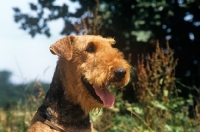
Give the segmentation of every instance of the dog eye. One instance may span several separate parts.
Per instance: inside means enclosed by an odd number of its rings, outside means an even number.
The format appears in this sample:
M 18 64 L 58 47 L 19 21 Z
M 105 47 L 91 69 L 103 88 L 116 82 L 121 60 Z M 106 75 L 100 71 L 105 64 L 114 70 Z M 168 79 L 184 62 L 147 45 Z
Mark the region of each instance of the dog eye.
M 94 43 L 90 42 L 92 43 L 89 43 L 86 49 L 87 52 L 95 52 L 95 47 Z

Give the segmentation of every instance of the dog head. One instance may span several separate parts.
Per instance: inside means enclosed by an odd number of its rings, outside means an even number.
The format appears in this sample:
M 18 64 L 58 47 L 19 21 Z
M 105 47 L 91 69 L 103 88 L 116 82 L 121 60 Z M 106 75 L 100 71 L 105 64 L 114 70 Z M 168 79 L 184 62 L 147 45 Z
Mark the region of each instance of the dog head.
M 65 74 L 64 82 L 66 82 L 67 86 L 66 95 L 67 99 L 80 104 L 84 111 L 88 112 L 93 109 L 98 108 L 106 107 L 110 107 L 115 103 L 115 99 L 112 93 L 108 91 L 108 86 L 113 85 L 118 87 L 122 87 L 126 85 L 129 81 L 130 75 L 130 66 L 126 60 L 124 60 L 123 54 L 116 49 L 111 46 L 115 43 L 115 40 L 111 38 L 104 38 L 100 36 L 86 35 L 82 36 L 68 36 L 59 40 L 54 44 L 50 47 L 50 51 L 54 54 L 58 55 L 63 64 L 62 63 L 63 74 Z

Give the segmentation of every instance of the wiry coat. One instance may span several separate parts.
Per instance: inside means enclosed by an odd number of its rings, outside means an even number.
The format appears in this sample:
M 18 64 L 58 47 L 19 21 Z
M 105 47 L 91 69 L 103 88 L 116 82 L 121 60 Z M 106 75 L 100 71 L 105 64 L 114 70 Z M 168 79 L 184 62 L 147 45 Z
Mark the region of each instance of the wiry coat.
M 130 67 L 128 63 L 123 59 L 123 55 L 116 49 L 110 46 L 115 43 L 114 39 L 109 38 L 107 39 L 100 36 L 84 35 L 86 36 L 69 36 L 62 39 L 58 41 L 50 47 L 51 52 L 59 56 L 56 68 L 52 82 L 44 100 L 43 104 L 39 107 L 37 113 L 44 119 L 49 121 L 57 126 L 63 130 L 69 132 L 92 132 L 92 125 L 90 122 L 89 113 L 92 109 L 106 107 L 110 107 L 114 102 L 113 96 L 108 92 L 107 87 L 111 84 L 121 87 L 125 86 L 128 83 L 130 75 Z M 29 132 L 53 132 L 58 131 L 50 126 L 41 122 L 38 118 L 34 117 L 29 128 Z M 101 95 L 103 90 L 109 95 Z M 105 100 L 106 97 L 109 100 Z

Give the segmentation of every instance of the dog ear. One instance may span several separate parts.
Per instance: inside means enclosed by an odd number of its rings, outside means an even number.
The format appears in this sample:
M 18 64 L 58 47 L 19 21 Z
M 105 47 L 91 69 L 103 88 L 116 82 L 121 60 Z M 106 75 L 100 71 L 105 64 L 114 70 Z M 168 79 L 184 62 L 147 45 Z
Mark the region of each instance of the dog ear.
M 107 38 L 107 41 L 112 45 L 116 43 L 114 39 L 112 38 Z
M 70 36 L 72 35 L 65 37 L 59 40 L 50 46 L 50 49 L 51 53 L 57 55 L 61 58 L 66 58 L 68 61 L 72 59 L 72 53 L 73 55 L 72 50 L 72 44 L 75 38 L 75 36 Z

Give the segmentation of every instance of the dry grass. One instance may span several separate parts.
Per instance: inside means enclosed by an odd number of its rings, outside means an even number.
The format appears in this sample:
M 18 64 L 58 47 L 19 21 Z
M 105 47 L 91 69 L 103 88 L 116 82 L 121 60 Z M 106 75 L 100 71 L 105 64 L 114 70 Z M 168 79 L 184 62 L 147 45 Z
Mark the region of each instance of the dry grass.
M 0 131 L 5 132 L 25 132 L 27 129 L 34 114 L 41 102 L 44 98 L 44 91 L 41 84 L 37 82 L 35 82 L 34 86 L 35 88 L 34 93 L 29 95 L 27 95 L 19 101 L 17 105 L 5 110 L 6 109 L 0 109 Z

